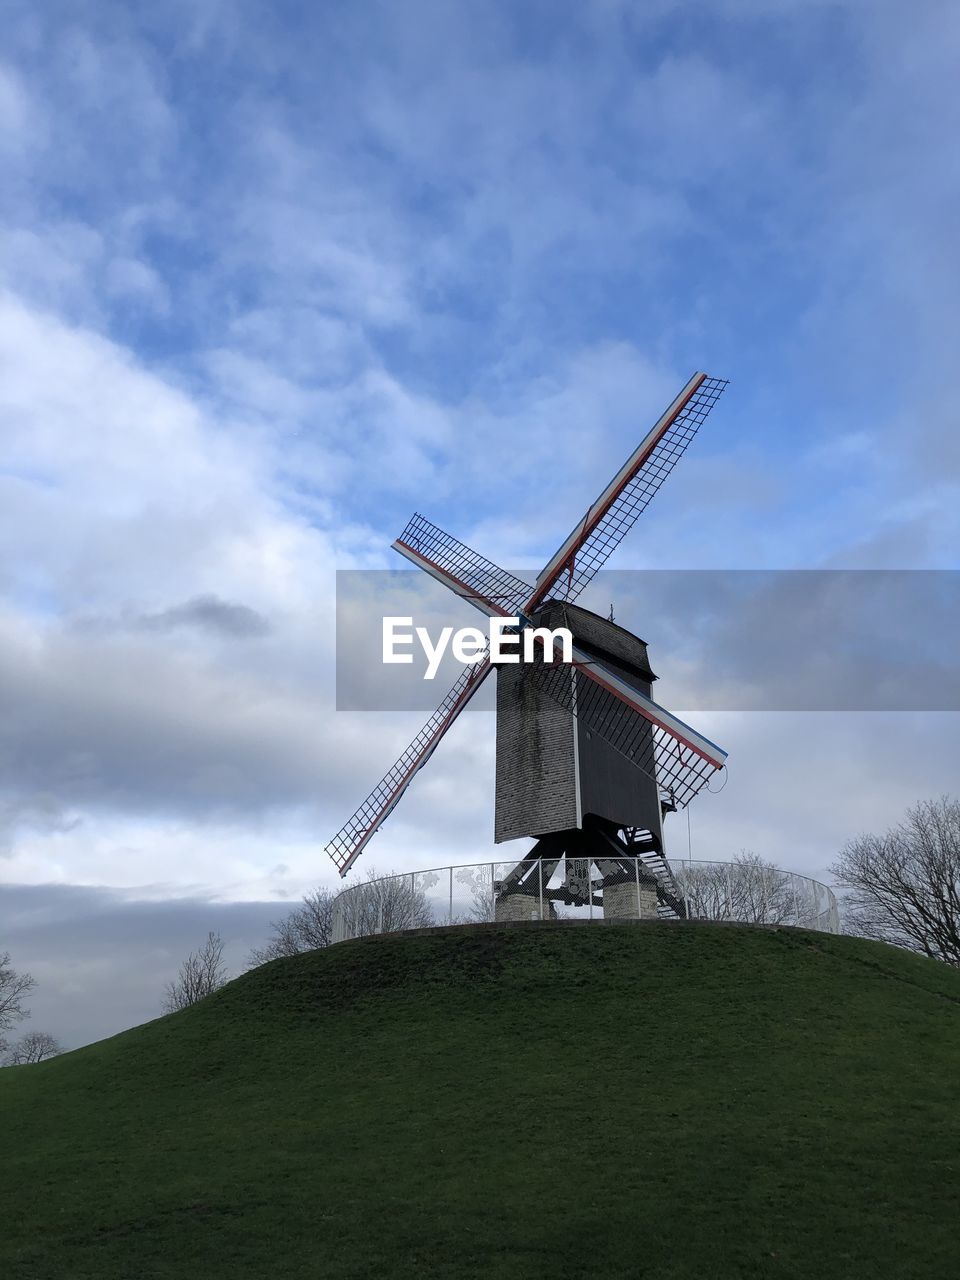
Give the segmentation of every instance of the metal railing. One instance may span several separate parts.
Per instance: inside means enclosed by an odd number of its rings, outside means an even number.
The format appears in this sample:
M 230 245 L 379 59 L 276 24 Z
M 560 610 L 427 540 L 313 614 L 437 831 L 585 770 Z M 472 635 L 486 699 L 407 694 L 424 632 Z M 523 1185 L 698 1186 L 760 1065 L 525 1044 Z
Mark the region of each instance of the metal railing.
M 729 862 L 671 859 L 669 882 L 638 858 L 621 856 L 590 861 L 580 858 L 484 863 L 417 871 L 362 881 L 341 891 L 334 904 L 333 941 L 439 925 L 536 920 L 591 920 L 673 918 L 772 925 L 793 925 L 831 933 L 840 932 L 836 897 L 830 888 L 806 876 L 778 869 L 757 859 L 744 858 Z

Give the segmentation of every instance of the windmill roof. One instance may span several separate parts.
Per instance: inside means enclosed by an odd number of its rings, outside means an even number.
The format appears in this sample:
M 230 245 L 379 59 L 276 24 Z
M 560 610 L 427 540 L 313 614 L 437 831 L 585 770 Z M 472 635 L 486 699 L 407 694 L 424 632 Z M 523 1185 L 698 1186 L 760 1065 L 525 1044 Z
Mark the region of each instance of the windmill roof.
M 540 625 L 568 627 L 577 643 L 595 651 L 600 656 L 608 656 L 632 669 L 645 680 L 652 681 L 657 678 L 650 665 L 645 641 L 614 622 L 580 606 L 550 598 L 537 612 L 535 621 Z

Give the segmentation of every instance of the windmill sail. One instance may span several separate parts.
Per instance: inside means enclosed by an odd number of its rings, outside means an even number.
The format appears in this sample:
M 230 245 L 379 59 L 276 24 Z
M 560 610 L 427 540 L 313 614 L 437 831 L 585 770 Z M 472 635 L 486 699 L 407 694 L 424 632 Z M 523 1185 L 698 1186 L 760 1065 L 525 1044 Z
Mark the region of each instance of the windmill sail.
M 552 594 L 572 601 L 596 575 L 645 509 L 684 452 L 726 387 L 728 382 L 699 373 L 694 376 L 581 520 L 538 576 L 536 588 L 527 608 L 534 608 Z
M 527 665 L 529 676 L 536 687 L 576 717 L 582 731 L 594 732 L 655 782 L 677 807 L 683 807 L 705 786 L 713 774 L 724 765 L 727 753 L 659 704 L 621 680 L 613 671 L 574 647 L 573 664 L 535 662 Z
M 477 665 L 465 668 L 446 696 L 407 748 L 341 829 L 324 847 L 342 877 L 345 873 L 398 802 L 415 774 L 425 763 L 466 704 L 473 696 L 491 670 L 489 659 Z
M 517 616 L 524 610 L 532 589 L 529 584 L 504 570 L 417 513 L 411 519 L 393 545 L 395 549 L 484 613 L 505 616 Z

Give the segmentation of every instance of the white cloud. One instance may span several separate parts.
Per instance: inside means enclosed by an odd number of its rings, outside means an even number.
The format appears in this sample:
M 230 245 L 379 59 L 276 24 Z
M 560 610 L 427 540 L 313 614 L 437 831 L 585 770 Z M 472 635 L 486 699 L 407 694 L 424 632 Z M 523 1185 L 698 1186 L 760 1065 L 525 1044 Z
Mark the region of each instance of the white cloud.
M 36 140 L 39 122 L 36 117 L 36 109 L 22 77 L 10 65 L 0 65 L 0 150 L 11 153 L 23 151 L 30 142 Z
M 270 467 L 240 422 L 214 419 L 184 392 L 145 370 L 130 353 L 92 332 L 73 328 L 8 298 L 0 303 L 0 407 L 5 423 L 4 501 L 0 518 L 3 575 L 8 583 L 44 591 L 65 612 L 111 607 L 116 601 L 165 603 L 204 591 L 239 596 L 254 604 L 305 601 L 330 564 L 330 543 L 323 533 L 290 516 L 272 496 Z

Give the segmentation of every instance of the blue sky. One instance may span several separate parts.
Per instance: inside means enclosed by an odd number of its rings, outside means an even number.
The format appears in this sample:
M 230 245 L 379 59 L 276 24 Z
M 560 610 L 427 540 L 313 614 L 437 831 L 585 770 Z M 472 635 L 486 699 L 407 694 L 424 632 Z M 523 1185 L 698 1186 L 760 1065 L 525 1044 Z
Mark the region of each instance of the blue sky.
M 959 17 L 947 2 L 707 2 L 250 4 L 195 0 L 191 3 L 10 5 L 0 57 L 0 690 L 0 884 L 85 886 L 158 900 L 281 902 L 329 876 L 321 846 L 417 727 L 409 718 L 333 713 L 333 570 L 391 565 L 390 542 L 415 507 L 506 566 L 537 568 L 694 368 L 732 379 L 722 403 L 621 554 L 618 568 L 956 567 L 960 457 L 956 379 Z M 756 716 L 709 716 L 703 728 L 731 749 L 731 786 L 694 816 L 703 857 L 749 847 L 786 864 L 821 873 L 842 841 L 925 795 L 955 788 L 956 717 Z M 369 856 L 385 868 L 486 856 L 492 833 L 492 727 L 481 718 L 452 735 Z M 656 658 L 656 620 L 636 619 Z M 682 680 L 660 694 L 682 707 Z

